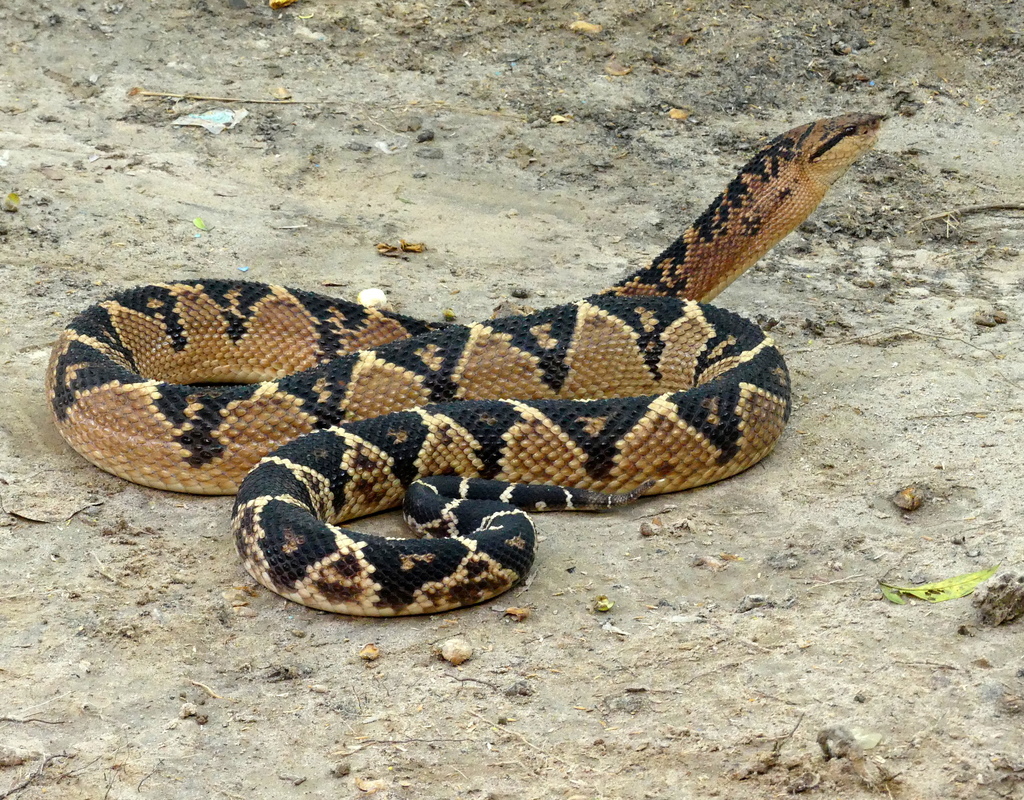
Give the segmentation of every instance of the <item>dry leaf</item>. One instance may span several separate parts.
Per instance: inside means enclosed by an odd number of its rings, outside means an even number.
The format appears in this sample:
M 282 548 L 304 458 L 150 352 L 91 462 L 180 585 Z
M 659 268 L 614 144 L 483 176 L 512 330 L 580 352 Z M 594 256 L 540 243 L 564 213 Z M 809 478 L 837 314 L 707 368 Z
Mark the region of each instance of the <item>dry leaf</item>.
M 677 108 L 672 108 L 668 113 L 669 118 L 676 120 L 687 120 L 691 114 L 689 110 Z
M 404 239 L 400 239 L 400 249 L 404 252 L 411 252 L 418 253 L 423 252 L 427 249 L 425 243 L 416 243 L 408 242 Z
M 531 614 L 531 609 L 522 607 L 508 607 L 503 614 L 514 619 L 518 622 L 521 622 L 528 618 Z
M 603 31 L 603 26 L 591 23 L 581 20 L 577 20 L 569 25 L 569 29 L 574 32 L 582 34 L 595 35 Z
M 563 124 L 572 121 L 572 117 L 563 115 L 556 114 L 551 117 L 550 120 L 552 123 Z
M 269 0 L 269 8 L 276 10 L 281 9 L 291 5 L 298 0 Z
M 380 791 L 386 787 L 386 782 L 381 779 L 368 779 L 357 777 L 354 780 L 355 785 L 358 790 L 366 794 L 374 794 Z
M 613 55 L 605 64 L 604 69 L 605 73 L 611 76 L 624 76 L 630 74 L 632 71 L 632 67 L 624 65 Z
M 287 100 L 292 98 L 292 93 L 283 87 L 277 87 L 270 92 L 276 99 L 283 100 Z
M 359 657 L 364 660 L 369 661 L 377 660 L 380 656 L 379 648 L 373 643 L 368 643 L 360 650 Z

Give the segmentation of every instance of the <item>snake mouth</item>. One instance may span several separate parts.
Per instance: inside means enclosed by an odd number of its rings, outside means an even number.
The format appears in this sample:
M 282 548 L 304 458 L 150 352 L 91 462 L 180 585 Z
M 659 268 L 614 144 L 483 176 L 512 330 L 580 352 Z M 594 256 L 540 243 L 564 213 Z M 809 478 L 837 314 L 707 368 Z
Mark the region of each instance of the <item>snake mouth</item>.
M 865 114 L 849 114 L 823 121 L 826 129 L 821 133 L 822 141 L 810 151 L 807 161 L 811 164 L 833 163 L 849 165 L 863 152 L 872 147 L 876 142 L 884 119 L 883 115 Z

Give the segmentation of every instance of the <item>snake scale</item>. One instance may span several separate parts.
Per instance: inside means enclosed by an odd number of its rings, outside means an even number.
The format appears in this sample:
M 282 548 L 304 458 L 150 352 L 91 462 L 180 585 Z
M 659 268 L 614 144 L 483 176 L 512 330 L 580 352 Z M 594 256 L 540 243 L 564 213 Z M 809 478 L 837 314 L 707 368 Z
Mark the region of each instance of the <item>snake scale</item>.
M 597 295 L 575 303 L 467 326 L 434 324 L 312 293 L 256 283 L 217 279 L 139 287 L 114 294 L 76 316 L 54 346 L 46 382 L 55 425 L 74 449 L 97 466 L 129 481 L 160 489 L 205 494 L 236 494 L 232 526 L 244 566 L 257 581 L 284 597 L 315 608 L 349 614 L 382 616 L 438 612 L 486 600 L 510 588 L 528 572 L 535 554 L 534 526 L 526 511 L 611 508 L 645 494 L 673 492 L 726 478 L 755 464 L 772 450 L 790 414 L 787 366 L 770 338 L 747 319 L 702 303 L 714 297 L 814 210 L 828 189 L 877 138 L 880 117 L 849 113 L 795 128 L 772 140 L 746 164 L 706 211 L 651 264 Z M 403 504 L 408 524 L 424 538 L 382 538 L 338 527 L 342 522 Z

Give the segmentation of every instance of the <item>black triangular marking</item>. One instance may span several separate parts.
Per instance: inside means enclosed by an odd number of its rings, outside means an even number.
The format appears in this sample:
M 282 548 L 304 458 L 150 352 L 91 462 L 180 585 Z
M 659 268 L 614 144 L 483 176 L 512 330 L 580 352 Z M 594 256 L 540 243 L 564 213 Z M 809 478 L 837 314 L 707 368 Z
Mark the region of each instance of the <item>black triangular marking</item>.
M 240 341 L 248 332 L 248 326 L 257 304 L 271 295 L 270 287 L 264 284 L 251 282 L 213 279 L 204 281 L 202 285 L 205 293 L 218 304 L 227 325 L 227 335 L 234 342 Z
M 170 289 L 154 286 L 145 286 L 132 289 L 113 295 L 110 299 L 133 311 L 158 321 L 165 328 L 171 345 L 176 352 L 184 350 L 188 342 L 177 306 L 177 299 Z
M 671 395 L 666 399 L 675 405 L 680 419 L 691 426 L 714 447 L 719 451 L 717 462 L 723 465 L 738 453 L 739 447 L 741 417 L 735 412 L 739 402 L 741 392 L 738 382 L 731 380 L 715 381 L 708 385 Z
M 335 358 L 323 364 L 285 377 L 278 380 L 278 389 L 300 399 L 302 410 L 316 417 L 315 428 L 325 428 L 339 425 L 347 419 L 347 408 L 340 402 L 346 398 L 353 368 L 358 361 L 358 355 L 349 355 Z M 320 394 L 323 390 L 330 393 L 326 400 L 320 400 Z
M 344 320 L 343 326 L 345 330 L 356 332 L 363 331 L 371 324 L 372 316 L 366 307 L 358 303 L 300 290 L 289 289 L 289 291 L 310 314 L 315 323 L 320 342 L 320 352 L 328 356 L 349 352 L 343 341 L 345 337 L 337 329 L 336 317 Z M 430 331 L 443 329 L 449 327 L 446 323 L 432 323 L 392 312 L 378 311 L 384 317 L 398 322 L 409 336 L 418 336 Z
M 394 365 L 423 377 L 425 386 L 429 389 L 431 402 L 443 402 L 455 399 L 458 387 L 452 378 L 468 340 L 470 329 L 465 327 L 453 327 L 422 334 L 415 339 L 396 342 L 374 349 L 375 354 Z
M 90 307 L 74 318 L 68 327 L 72 331 L 95 340 L 105 345 L 120 356 L 130 369 L 137 371 L 137 366 L 132 352 L 121 340 L 108 310 L 98 305 Z M 107 358 L 106 354 L 97 357 Z
M 337 548 L 335 537 L 322 521 L 295 505 L 272 498 L 260 511 L 260 531 L 262 535 L 259 545 L 262 556 L 266 559 L 269 575 L 275 586 L 292 591 L 297 582 L 306 579 L 308 568 L 335 553 Z M 273 482 L 270 492 L 276 496 L 288 494 L 300 499 L 308 496 L 307 490 L 285 466 L 264 463 L 261 476 Z M 253 514 L 240 518 L 239 535 L 246 533 L 242 527 L 247 523 L 251 526 L 255 520 Z
M 137 383 L 141 379 L 137 374 L 117 364 L 106 355 L 90 345 L 77 341 L 71 341 L 58 359 L 54 371 L 54 397 L 52 403 L 53 410 L 58 419 L 62 421 L 66 419 L 68 411 L 76 400 L 76 393 L 84 391 L 115 381 L 125 384 Z M 74 378 L 69 381 L 68 372 L 74 370 Z
M 425 406 L 426 412 L 442 414 L 450 418 L 469 432 L 480 445 L 475 454 L 483 464 L 479 477 L 491 479 L 500 472 L 505 445 L 503 435 L 522 417 L 513 404 L 505 401 L 481 400 Z
M 645 363 L 655 380 L 661 380 L 660 359 L 664 350 L 665 343 L 662 336 L 667 328 L 685 315 L 686 302 L 674 297 L 622 297 L 611 295 L 599 295 L 589 298 L 585 301 L 606 311 L 629 326 L 638 336 L 638 347 L 643 355 Z
M 698 382 L 701 376 L 710 368 L 722 360 L 739 356 L 745 352 L 752 349 L 764 340 L 764 333 L 752 323 L 733 313 L 715 306 L 700 304 L 704 318 L 715 333 L 707 341 L 697 357 L 695 367 L 695 378 Z
M 546 309 L 523 317 L 505 317 L 489 322 L 488 326 L 497 332 L 509 335 L 513 346 L 538 358 L 543 381 L 556 393 L 561 389 L 569 372 L 566 359 L 576 328 L 579 311 L 579 304 L 567 304 Z
M 418 591 L 425 585 L 439 583 L 451 577 L 467 554 L 467 548 L 458 540 L 443 538 L 431 540 L 429 557 L 423 557 L 425 548 L 423 542 L 413 539 L 388 539 L 367 537 L 363 555 L 377 567 L 377 574 L 390 576 L 390 580 L 380 582 L 378 606 L 402 607 L 414 602 Z M 451 591 L 458 591 L 457 584 Z
M 420 414 L 412 412 L 398 412 L 383 416 L 354 422 L 347 425 L 346 429 L 378 448 L 393 459 L 392 472 L 405 487 L 419 476 L 417 462 L 420 451 L 430 431 Z
M 569 435 L 587 456 L 585 467 L 589 476 L 593 478 L 603 478 L 614 465 L 614 460 L 617 453 L 616 443 L 639 422 L 647 412 L 651 397 L 634 397 L 604 400 L 582 401 L 536 401 L 531 404 Z
M 154 400 L 154 404 L 173 426 L 186 429 L 176 439 L 191 454 L 184 460 L 191 466 L 200 467 L 222 455 L 225 447 L 211 434 L 223 425 L 224 417 L 221 413 L 231 402 L 248 398 L 254 391 L 253 385 L 236 386 L 230 385 L 202 387 L 174 384 L 163 384 L 160 388 L 160 397 Z M 189 416 L 185 414 L 186 409 L 190 409 Z

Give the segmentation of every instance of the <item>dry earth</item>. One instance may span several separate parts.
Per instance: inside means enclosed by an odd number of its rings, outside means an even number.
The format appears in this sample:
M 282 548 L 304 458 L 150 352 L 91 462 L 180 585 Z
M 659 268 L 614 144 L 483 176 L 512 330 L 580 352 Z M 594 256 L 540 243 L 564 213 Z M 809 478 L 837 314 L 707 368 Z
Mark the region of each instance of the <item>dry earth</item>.
M 1001 564 L 1003 571 L 1023 566 L 1020 439 L 1024 402 L 1024 218 L 1017 207 L 928 219 L 956 207 L 1024 202 L 1021 5 L 985 0 L 699 3 L 304 0 L 279 13 L 251 0 L 6 2 L 0 32 L 0 192 L 20 194 L 18 211 L 0 214 L 0 359 L 7 379 L 0 428 L 0 797 L 37 798 L 772 798 L 800 792 L 819 797 L 990 798 L 1024 797 L 1024 626 L 980 626 L 970 600 L 897 606 L 880 600 L 877 578 L 914 584 Z M 795 416 L 774 456 L 745 475 L 686 495 L 655 497 L 610 516 L 545 515 L 539 568 L 530 583 L 493 603 L 436 617 L 369 622 L 312 612 L 251 586 L 226 534 L 229 499 L 179 496 L 129 486 L 92 468 L 63 444 L 50 422 L 41 384 L 50 345 L 71 314 L 116 288 L 154 280 L 241 276 L 344 295 L 382 286 L 401 310 L 435 320 L 449 307 L 464 321 L 485 317 L 513 292 L 535 307 L 584 297 L 655 254 L 695 216 L 766 136 L 845 109 L 889 114 L 881 142 L 835 189 L 818 213 L 719 299 L 722 305 L 776 324 L 796 384 Z M 837 724 L 883 736 L 863 757 L 823 760 L 818 733 Z M 171 120 L 220 107 L 249 112 L 235 128 L 216 135 Z M 437 645 L 459 635 L 475 652 L 460 668 L 436 657 Z M 401 260 L 379 257 L 376 243 L 426 242 L 428 252 Z M 904 514 L 890 496 L 912 483 L 928 491 L 923 508 Z M 131 88 L 233 99 L 229 102 L 129 96 Z M 397 514 L 362 522 L 376 532 L 397 528 Z M 599 34 L 569 30 L 577 19 L 604 26 Z M 503 615 L 512 604 L 534 610 L 523 622 Z M 615 601 L 608 614 L 592 610 L 597 594 Z M 375 662 L 359 657 L 368 642 L 380 649 Z

